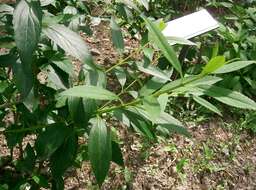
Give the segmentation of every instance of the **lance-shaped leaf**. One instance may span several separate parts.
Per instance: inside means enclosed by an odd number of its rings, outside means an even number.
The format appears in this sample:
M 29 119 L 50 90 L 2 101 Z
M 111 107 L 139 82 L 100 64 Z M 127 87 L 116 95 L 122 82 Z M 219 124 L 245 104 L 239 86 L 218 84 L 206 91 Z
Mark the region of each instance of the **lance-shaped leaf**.
M 124 48 L 124 42 L 122 33 L 120 28 L 116 22 L 114 18 L 115 17 L 112 17 L 110 22 L 110 26 L 111 30 L 112 41 L 116 49 L 121 53 L 123 52 Z
M 64 91 L 65 92 L 60 93 L 61 96 L 65 96 L 80 97 L 93 99 L 100 100 L 114 100 L 118 99 L 118 96 L 111 92 L 101 87 L 95 86 L 76 86 L 74 87 L 69 89 Z
M 159 93 L 167 92 L 171 92 L 177 90 L 181 90 L 179 89 L 185 86 L 190 88 L 190 89 L 200 85 L 205 85 L 203 84 L 211 85 L 216 83 L 222 80 L 222 78 L 213 76 L 205 76 L 201 78 L 195 75 L 194 76 L 190 76 L 186 77 L 173 81 L 170 82 L 163 86 L 159 91 Z
M 107 128 L 105 122 L 101 118 L 97 118 L 94 122 L 93 120 L 93 125 L 91 131 L 90 130 L 88 149 L 89 157 L 92 167 L 95 176 L 98 184 L 101 185 L 103 182 L 108 172 L 112 155 L 111 135 L 110 131 Z
M 92 64 L 92 57 L 85 42 L 83 40 L 79 35 L 63 25 L 57 24 L 52 24 L 54 25 L 50 25 L 43 29 L 44 34 L 53 41 L 64 50 L 69 54 L 73 56 L 83 62 L 90 65 Z
M 233 62 L 225 65 L 213 72 L 215 74 L 220 74 L 227 73 L 239 70 L 248 66 L 252 64 L 256 64 L 256 61 L 235 61 L 237 62 Z
M 42 12 L 41 7 L 39 1 L 32 0 L 32 1 L 21 0 L 17 5 L 14 11 L 13 20 L 15 41 L 18 49 L 19 50 L 22 62 L 26 62 L 23 64 L 27 64 L 30 63 L 32 58 L 32 54 L 37 45 L 38 41 L 40 37 L 41 28 Z
M 167 81 L 170 81 L 170 77 L 160 69 L 156 67 L 153 65 L 148 65 L 146 66 L 140 63 L 137 64 L 139 71 L 140 69 L 140 71 L 145 73 L 156 77 Z
M 149 31 L 152 35 L 151 35 L 154 41 L 154 42 L 162 52 L 163 54 L 176 70 L 182 75 L 182 69 L 179 61 L 174 50 L 173 49 L 169 44 L 167 40 L 158 27 L 157 29 L 157 26 L 144 16 L 143 17 L 143 18 L 145 21 Z
M 252 100 L 244 95 L 238 92 L 223 88 L 212 85 L 203 85 L 198 87 L 198 89 L 202 91 L 205 94 L 212 97 L 221 102 L 228 105 L 239 108 L 246 109 L 256 110 L 256 103 Z
M 215 106 L 206 100 L 198 96 L 193 96 L 193 98 L 196 102 L 200 104 L 206 108 L 216 113 L 221 116 L 222 116 L 222 115 L 219 109 Z

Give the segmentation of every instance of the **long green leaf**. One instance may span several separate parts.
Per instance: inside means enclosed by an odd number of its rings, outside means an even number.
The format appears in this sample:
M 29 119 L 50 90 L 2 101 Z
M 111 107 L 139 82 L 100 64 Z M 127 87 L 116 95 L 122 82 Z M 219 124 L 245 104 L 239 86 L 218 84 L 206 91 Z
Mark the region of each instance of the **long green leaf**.
M 82 61 L 90 65 L 92 64 L 92 57 L 85 42 L 83 40 L 79 35 L 63 25 L 57 24 L 52 24 L 54 25 L 50 25 L 43 29 L 44 34 L 53 41 L 59 46 L 63 49 L 69 54 Z
M 161 29 L 158 29 L 156 25 L 149 20 L 149 19 L 144 16 L 143 17 L 143 18 L 145 21 L 149 31 L 152 35 L 151 35 L 154 41 L 154 42 L 162 52 L 167 59 L 180 74 L 182 75 L 182 70 L 181 65 L 175 53 L 175 52 L 171 46 L 169 45 L 168 41 L 164 36 L 160 30 Z
M 220 74 L 227 73 L 239 70 L 248 66 L 252 64 L 256 64 L 256 61 L 235 61 L 237 62 L 233 62 L 225 65 L 213 72 L 215 74 Z
M 120 67 L 116 68 L 115 73 L 115 74 L 119 82 L 122 87 L 123 88 L 126 82 L 127 78 L 125 77 L 127 77 L 125 72 L 123 68 Z
M 223 88 L 212 85 L 201 85 L 203 86 L 199 86 L 198 89 L 202 90 L 203 93 L 214 98 L 219 101 L 225 104 L 235 107 L 239 108 L 246 109 L 256 110 L 256 103 L 252 100 L 244 95 L 238 92 Z
M 93 123 L 92 129 L 91 129 L 89 137 L 88 151 L 90 160 L 94 174 L 97 180 L 97 182 L 100 186 L 102 184 L 108 172 L 110 165 L 111 158 L 112 153 L 111 138 L 110 132 L 107 128 L 105 122 L 101 118 L 97 118 Z
M 210 85 L 217 83 L 217 82 L 222 80 L 222 78 L 213 76 L 205 76 L 201 78 L 195 75 L 196 76 L 190 76 L 179 79 L 178 80 L 172 81 L 163 86 L 159 91 L 159 93 L 167 92 L 171 92 L 175 90 L 179 90 L 177 91 L 181 90 L 179 89 L 185 86 L 191 89 L 191 88 L 195 87 L 199 85 L 205 85 L 203 84 Z
M 114 18 L 115 17 L 112 17 L 110 22 L 110 26 L 111 30 L 112 41 L 116 49 L 121 53 L 123 52 L 124 48 L 124 42 L 122 33 L 120 28 L 116 22 Z
M 221 116 L 222 116 L 222 115 L 219 109 L 215 106 L 206 100 L 198 96 L 193 96 L 193 98 L 196 102 L 200 104 L 206 108 L 216 113 Z
M 96 86 L 76 86 L 72 88 L 71 88 L 60 93 L 61 96 L 65 96 L 80 97 L 92 99 L 101 100 L 114 100 L 118 99 L 118 96 L 111 92 L 103 88 Z
M 12 65 L 13 72 L 14 74 L 14 78 L 15 84 L 19 92 L 21 93 L 22 97 L 23 98 L 27 97 L 27 96 L 31 90 L 33 85 L 33 78 L 32 73 L 26 70 L 25 70 L 21 63 L 18 59 L 18 61 Z
M 24 99 L 29 93 L 32 88 L 33 84 L 33 79 L 31 66 L 32 62 L 32 56 L 40 37 L 41 30 L 42 12 L 40 4 L 38 1 L 28 1 L 22 0 L 18 2 L 18 3 L 14 11 L 13 20 L 14 32 L 14 36 L 17 47 L 18 48 L 21 62 L 13 65 L 13 69 L 15 74 L 16 85 L 22 96 Z
M 152 65 L 144 66 L 142 64 L 138 64 L 138 69 L 142 72 L 147 73 L 145 74 L 149 74 L 158 78 L 163 79 L 169 81 L 170 81 L 170 79 L 168 75 L 158 68 Z
M 14 31 L 15 36 L 14 34 L 16 44 L 21 56 L 21 60 L 27 64 L 29 64 L 25 62 L 31 62 L 32 53 L 36 47 L 40 37 L 41 28 L 42 12 L 41 7 L 39 1 L 31 1 L 21 0 L 17 5 L 14 11 L 13 19 Z

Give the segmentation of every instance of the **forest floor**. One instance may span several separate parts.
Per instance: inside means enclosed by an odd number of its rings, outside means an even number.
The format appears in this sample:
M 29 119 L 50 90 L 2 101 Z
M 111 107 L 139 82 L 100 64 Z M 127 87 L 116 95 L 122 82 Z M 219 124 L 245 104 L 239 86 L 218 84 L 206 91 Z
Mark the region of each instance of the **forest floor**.
M 200 123 L 191 118 L 192 122 L 187 119 L 185 123 L 193 137 L 189 138 L 178 135 L 174 135 L 168 138 L 163 138 L 159 137 L 157 143 L 149 142 L 135 134 L 128 132 L 127 127 L 114 122 L 112 123 L 118 132 L 124 156 L 125 168 L 112 163 L 109 176 L 103 185 L 102 189 L 111 190 L 123 189 L 146 190 L 161 190 L 182 189 L 186 190 L 195 189 L 205 190 L 210 189 L 233 189 L 252 190 L 256 189 L 256 139 L 246 131 L 239 132 L 234 128 L 235 124 L 228 124 L 220 118 L 213 118 Z M 87 43 L 90 47 L 94 56 L 95 62 L 108 67 L 118 59 L 118 55 L 112 46 L 109 29 L 106 25 L 101 24 L 95 28 L 93 37 L 86 37 L 82 35 Z M 65 189 L 71 190 L 93 189 L 97 189 L 93 175 L 88 162 L 84 162 L 82 167 L 69 170 L 66 175 L 65 182 Z M 136 40 L 126 39 L 125 42 L 127 53 L 139 45 Z M 3 136 L 0 136 L 0 154 L 4 155 L 9 154 L 6 147 L 6 143 Z M 111 88 L 117 88 L 114 83 L 110 84 Z M 79 68 L 79 64 L 74 60 L 74 64 Z M 28 141 L 34 140 L 30 138 Z

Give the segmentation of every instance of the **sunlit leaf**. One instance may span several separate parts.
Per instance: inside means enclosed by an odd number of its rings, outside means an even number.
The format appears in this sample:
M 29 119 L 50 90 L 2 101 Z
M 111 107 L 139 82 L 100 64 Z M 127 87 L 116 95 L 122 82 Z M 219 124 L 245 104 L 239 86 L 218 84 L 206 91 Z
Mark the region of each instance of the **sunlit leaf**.
M 211 73 L 222 67 L 226 62 L 225 61 L 225 57 L 223 56 L 219 56 L 212 58 L 203 69 L 202 74 L 207 75 L 205 74 Z
M 169 81 L 170 80 L 169 76 L 160 69 L 152 65 L 149 65 L 145 66 L 142 64 L 137 64 L 138 68 L 140 71 L 145 73 L 159 78 L 162 79 Z
M 66 90 L 59 95 L 64 96 L 80 97 L 93 99 L 100 100 L 113 100 L 118 99 L 118 96 L 111 92 L 107 90 L 100 87 L 94 86 L 76 86 L 67 90 Z
M 1 4 L 0 7 L 0 15 L 8 14 L 11 15 L 13 14 L 14 8 L 12 6 L 5 4 Z
M 227 73 L 239 70 L 253 64 L 256 64 L 256 61 L 235 61 L 237 62 L 233 62 L 225 65 L 213 72 L 215 74 L 220 74 Z
M 149 31 L 152 35 L 151 35 L 154 41 L 153 41 L 158 47 L 162 52 L 164 55 L 176 70 L 182 75 L 182 71 L 180 63 L 177 57 L 175 52 L 171 46 L 169 44 L 167 40 L 162 33 L 160 29 L 158 29 L 156 25 L 154 23 L 144 16 L 143 17 L 143 18 L 145 21 Z
M 92 57 L 85 42 L 84 41 L 79 35 L 63 25 L 57 24 L 53 24 L 43 28 L 43 30 L 44 34 L 53 41 L 59 46 L 63 49 L 69 54 L 73 56 L 83 62 L 90 65 L 92 64 Z

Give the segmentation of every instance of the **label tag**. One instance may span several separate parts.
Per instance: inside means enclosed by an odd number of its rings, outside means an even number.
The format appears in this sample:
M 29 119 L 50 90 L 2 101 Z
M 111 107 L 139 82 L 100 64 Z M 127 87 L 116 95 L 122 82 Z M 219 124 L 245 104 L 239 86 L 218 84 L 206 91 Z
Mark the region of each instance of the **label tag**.
M 204 9 L 199 11 L 168 22 L 166 27 L 163 31 L 163 34 L 168 37 L 178 37 L 182 38 L 189 39 L 212 30 L 218 28 L 219 26 L 218 22 L 215 20 L 207 10 Z

